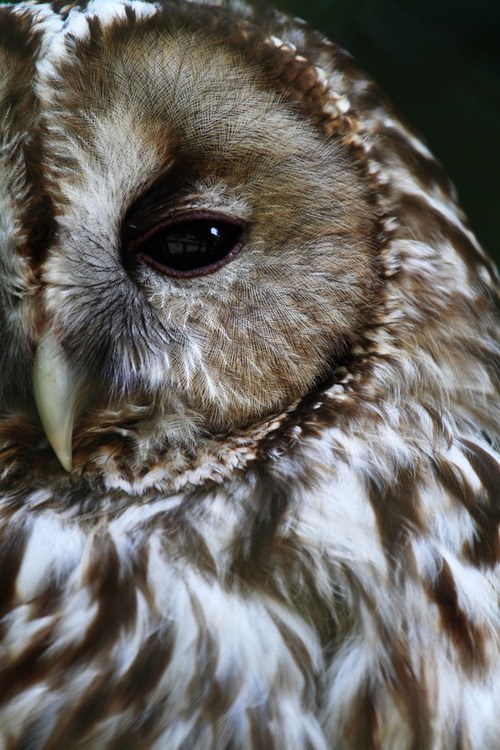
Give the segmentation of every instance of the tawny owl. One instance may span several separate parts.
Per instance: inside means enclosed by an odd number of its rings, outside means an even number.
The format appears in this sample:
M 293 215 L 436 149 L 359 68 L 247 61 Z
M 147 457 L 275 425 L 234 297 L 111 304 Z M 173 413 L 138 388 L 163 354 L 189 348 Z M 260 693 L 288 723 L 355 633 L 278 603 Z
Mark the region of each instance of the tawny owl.
M 465 221 L 447 180 L 427 149 L 348 54 L 297 20 L 246 0 L 157 0 L 95 0 L 74 4 L 24 2 L 0 9 L 0 286 L 1 364 L 0 479 L 1 670 L 0 749 L 9 750 L 489 750 L 500 749 L 499 458 L 495 450 L 499 417 L 495 275 Z

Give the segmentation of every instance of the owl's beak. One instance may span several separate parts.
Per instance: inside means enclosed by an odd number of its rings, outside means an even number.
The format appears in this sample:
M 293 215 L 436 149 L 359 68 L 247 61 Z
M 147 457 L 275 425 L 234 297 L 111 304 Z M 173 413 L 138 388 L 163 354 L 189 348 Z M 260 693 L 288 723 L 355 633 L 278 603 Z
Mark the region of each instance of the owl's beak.
M 76 412 L 78 387 L 62 347 L 52 332 L 48 331 L 42 337 L 38 345 L 34 361 L 33 378 L 34 397 L 41 422 L 48 440 L 61 464 L 67 472 L 71 471 L 72 465 L 72 438 L 74 418 Z

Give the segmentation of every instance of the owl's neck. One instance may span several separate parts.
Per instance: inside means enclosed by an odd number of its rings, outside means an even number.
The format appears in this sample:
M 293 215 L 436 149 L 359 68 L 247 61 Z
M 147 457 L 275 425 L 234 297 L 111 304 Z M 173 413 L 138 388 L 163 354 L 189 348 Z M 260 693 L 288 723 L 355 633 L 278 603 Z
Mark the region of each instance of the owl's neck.
M 159 492 L 175 492 L 209 483 L 222 483 L 257 460 L 281 450 L 282 444 L 292 441 L 298 419 L 310 408 L 309 398 L 292 404 L 282 412 L 220 434 L 203 429 L 197 420 L 182 419 L 177 415 L 150 421 L 148 410 L 140 407 L 94 411 L 90 418 L 76 426 L 73 443 L 73 464 L 71 472 L 66 472 L 59 463 L 35 418 L 14 415 L 0 419 L 0 464 L 9 465 L 7 481 L 29 475 L 32 479 L 38 477 L 42 483 L 48 478 L 74 487 L 83 484 L 99 485 L 100 491 L 136 496 Z

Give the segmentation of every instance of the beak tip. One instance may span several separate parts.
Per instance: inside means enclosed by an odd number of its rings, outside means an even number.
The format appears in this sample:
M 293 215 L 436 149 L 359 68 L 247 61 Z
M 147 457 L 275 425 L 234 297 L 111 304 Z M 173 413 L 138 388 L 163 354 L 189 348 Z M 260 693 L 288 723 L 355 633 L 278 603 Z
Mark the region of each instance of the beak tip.
M 64 452 L 56 452 L 57 457 L 59 461 L 62 466 L 66 471 L 66 472 L 70 473 L 72 469 L 72 458 L 71 453 Z
M 38 346 L 34 361 L 33 380 L 33 390 L 35 401 L 42 426 L 49 442 L 63 468 L 69 473 L 72 469 L 72 442 L 73 422 L 76 410 L 78 386 L 67 362 L 63 351 L 54 334 L 47 332 L 42 338 Z
M 60 464 L 69 473 L 72 469 L 72 457 L 71 434 L 71 429 L 62 430 L 61 433 L 51 433 L 46 429 L 45 431 L 50 445 Z

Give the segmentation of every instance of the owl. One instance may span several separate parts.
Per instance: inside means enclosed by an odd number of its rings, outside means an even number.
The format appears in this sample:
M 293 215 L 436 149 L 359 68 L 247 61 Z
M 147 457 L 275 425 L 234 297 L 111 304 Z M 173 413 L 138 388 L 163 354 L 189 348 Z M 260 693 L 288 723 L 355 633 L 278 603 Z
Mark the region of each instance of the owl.
M 0 6 L 0 666 L 0 747 L 5 750 L 494 750 L 500 749 L 500 498 L 497 279 L 456 202 L 453 189 L 425 145 L 346 52 L 311 29 L 257 0 L 84 0 L 74 3 L 58 0 Z

